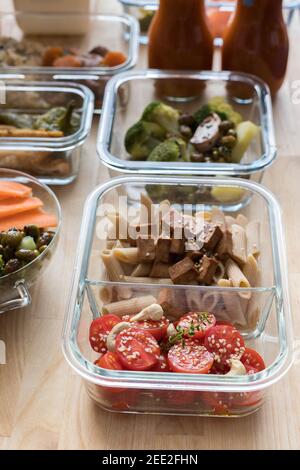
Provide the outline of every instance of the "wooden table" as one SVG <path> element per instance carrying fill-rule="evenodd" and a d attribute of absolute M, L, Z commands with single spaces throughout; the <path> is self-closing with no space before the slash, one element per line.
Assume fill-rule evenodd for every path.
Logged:
<path fill-rule="evenodd" d="M 56 190 L 62 206 L 64 221 L 59 247 L 49 270 L 33 291 L 33 302 L 31 307 L 25 310 L 17 310 L 0 317 L 0 339 L 6 342 L 7 365 L 0 365 L 0 449 L 219 449 L 300 449 L 300 364 L 295 364 L 285 379 L 274 387 L 264 408 L 258 413 L 247 418 L 232 420 L 183 417 L 119 415 L 107 413 L 96 407 L 88 397 L 81 381 L 66 364 L 61 351 L 61 332 L 71 278 L 84 201 L 89 192 L 100 182 L 108 178 L 107 170 L 100 165 L 96 155 L 95 139 L 98 122 L 95 118 L 92 134 L 85 146 L 79 179 L 72 185 Z M 292 104 L 291 95 L 292 80 L 300 79 L 300 66 L 299 51 L 300 32 L 295 28 L 291 35 L 291 54 L 288 78 L 274 105 L 275 121 L 279 153 L 276 163 L 267 171 L 263 182 L 277 195 L 283 209 L 288 251 L 290 289 L 294 321 L 295 339 L 299 338 L 295 345 L 300 348 L 299 288 L 300 284 L 300 246 L 298 237 L 300 232 L 299 210 L 300 192 L 300 159 L 298 153 L 300 142 L 300 105 Z M 119 11 L 118 2 L 111 0 L 98 1 L 101 11 Z M 142 68 L 146 63 L 146 51 L 142 47 L 140 62 Z"/>

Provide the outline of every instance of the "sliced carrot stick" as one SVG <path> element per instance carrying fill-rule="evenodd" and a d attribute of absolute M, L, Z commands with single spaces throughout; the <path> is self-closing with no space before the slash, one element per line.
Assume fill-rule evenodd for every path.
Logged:
<path fill-rule="evenodd" d="M 21 198 L 30 197 L 32 193 L 32 189 L 28 186 L 24 185 L 20 183 L 10 181 L 0 180 L 0 200 L 11 198 Z"/>
<path fill-rule="evenodd" d="M 40 209 L 36 209 L 34 210 L 17 214 L 16 215 L 0 219 L 0 232 L 8 230 L 12 228 L 21 229 L 21 230 L 27 225 L 36 225 L 40 228 L 56 227 L 58 223 L 57 219 L 55 215 L 46 213 Z"/>
<path fill-rule="evenodd" d="M 43 202 L 39 198 L 35 197 L 25 198 L 21 199 L 15 198 L 3 200 L 0 201 L 0 219 L 16 215 L 16 214 L 40 208 L 43 206 Z"/>

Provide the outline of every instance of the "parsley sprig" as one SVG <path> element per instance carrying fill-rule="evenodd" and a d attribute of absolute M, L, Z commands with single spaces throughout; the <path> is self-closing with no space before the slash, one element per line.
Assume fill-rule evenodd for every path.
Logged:
<path fill-rule="evenodd" d="M 201 330 L 200 322 L 205 324 L 206 323 L 212 323 L 208 312 L 197 312 L 199 323 L 195 324 L 193 320 L 188 328 L 183 328 L 178 325 L 177 324 L 176 329 L 177 333 L 169 337 L 168 341 L 165 345 L 166 352 L 174 345 L 180 342 L 182 343 L 182 347 L 185 347 L 185 338 L 191 338 L 195 336 L 196 332 Z"/>

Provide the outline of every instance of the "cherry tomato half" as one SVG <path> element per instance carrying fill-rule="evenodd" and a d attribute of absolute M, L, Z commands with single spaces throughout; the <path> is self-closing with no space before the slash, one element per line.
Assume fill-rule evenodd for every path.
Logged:
<path fill-rule="evenodd" d="M 167 355 L 166 353 L 161 353 L 158 359 L 158 361 L 155 365 L 151 370 L 151 371 L 162 372 L 170 372 L 170 370 Z"/>
<path fill-rule="evenodd" d="M 114 326 L 121 321 L 119 317 L 113 314 L 109 314 L 100 317 L 96 319 L 91 323 L 89 333 L 89 339 L 91 347 L 97 352 L 102 354 L 106 353 L 107 349 L 106 344 L 107 336 Z"/>
<path fill-rule="evenodd" d="M 266 366 L 263 359 L 258 352 L 250 348 L 246 348 L 244 353 L 242 357 L 241 356 L 241 361 L 244 365 L 247 371 L 248 375 L 256 373 L 261 371 L 265 369 L 267 367 Z"/>
<path fill-rule="evenodd" d="M 178 327 L 189 332 L 186 334 L 196 339 L 200 339 L 204 338 L 207 332 L 216 324 L 216 320 L 215 316 L 211 313 L 205 312 L 189 312 L 180 318 L 178 323 Z"/>
<path fill-rule="evenodd" d="M 225 325 L 218 325 L 210 329 L 205 338 L 204 344 L 208 351 L 212 352 L 216 362 L 222 364 L 229 364 L 231 358 L 236 358 L 240 359 L 245 351 L 245 346 L 243 338 L 241 335 L 234 327 Z"/>
<path fill-rule="evenodd" d="M 118 358 L 118 357 L 115 352 L 109 352 L 109 351 L 95 361 L 94 364 L 105 369 L 112 370 L 122 370 L 124 369 Z M 103 387 L 104 390 L 107 395 L 110 393 L 114 394 L 123 392 L 127 389 L 123 388 Z"/>
<path fill-rule="evenodd" d="M 159 341 L 165 336 L 170 322 L 169 321 L 166 317 L 162 317 L 162 319 L 158 321 L 149 320 L 145 320 L 137 322 L 132 322 L 132 326 L 136 328 L 146 330 L 151 334 L 152 334 L 157 341 Z M 122 317 L 122 321 L 126 321 L 128 322 L 131 316 L 127 315 Z"/>
<path fill-rule="evenodd" d="M 170 368 L 173 372 L 183 373 L 204 374 L 208 373 L 212 366 L 214 360 L 213 356 L 202 344 L 198 339 L 187 339 L 172 346 L 168 353 L 168 360 Z"/>
<path fill-rule="evenodd" d="M 120 361 L 126 369 L 137 371 L 149 370 L 149 369 L 153 368 L 158 361 L 160 354 L 160 348 L 155 338 L 150 333 L 145 330 L 140 329 L 134 328 L 129 328 L 119 333 L 116 338 L 116 352 Z"/>

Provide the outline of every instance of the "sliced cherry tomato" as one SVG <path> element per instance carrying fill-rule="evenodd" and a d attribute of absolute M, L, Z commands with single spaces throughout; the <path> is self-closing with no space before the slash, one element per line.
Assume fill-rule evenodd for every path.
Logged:
<path fill-rule="evenodd" d="M 159 360 L 160 352 L 160 348 L 155 338 L 150 333 L 144 330 L 133 327 L 122 331 L 116 336 L 116 352 L 120 361 L 126 369 L 137 371 L 147 370 L 152 369 Z"/>
<path fill-rule="evenodd" d="M 166 353 L 161 353 L 155 366 L 151 369 L 152 371 L 161 372 L 170 372 L 170 370 L 167 355 Z"/>
<path fill-rule="evenodd" d="M 122 370 L 124 369 L 118 358 L 117 354 L 114 352 L 109 352 L 109 351 L 95 361 L 94 364 L 105 369 L 114 370 Z M 105 387 L 105 390 L 107 394 L 112 393 L 112 394 L 121 393 L 125 391 L 126 390 L 125 388 L 121 388 Z"/>
<path fill-rule="evenodd" d="M 162 317 L 161 321 L 145 320 L 137 322 L 132 322 L 132 326 L 141 329 L 146 330 L 151 334 L 153 335 L 155 339 L 159 341 L 165 336 L 170 322 L 169 321 L 166 317 Z M 122 317 L 122 321 L 129 321 L 131 317 L 131 316 L 127 315 Z"/>
<path fill-rule="evenodd" d="M 117 353 L 108 351 L 101 357 L 95 362 L 96 365 L 103 368 L 111 370 L 123 370 L 123 367 L 118 358 Z"/>
<path fill-rule="evenodd" d="M 107 349 L 106 344 L 107 336 L 114 326 L 121 321 L 119 317 L 113 314 L 109 314 L 100 317 L 96 319 L 91 323 L 89 333 L 89 339 L 91 347 L 97 352 L 102 354 L 106 353 Z"/>
<path fill-rule="evenodd" d="M 229 413 L 231 406 L 231 401 L 229 395 L 231 394 L 224 392 L 203 392 L 201 397 L 204 403 L 209 407 L 210 411 L 214 412 L 216 414 L 225 415 L 229 414 Z"/>
<path fill-rule="evenodd" d="M 187 330 L 187 336 L 191 336 L 196 339 L 202 339 L 210 329 L 216 324 L 216 320 L 215 316 L 211 313 L 205 312 L 189 312 L 180 318 L 178 325 L 182 330 Z"/>
<path fill-rule="evenodd" d="M 204 344 L 207 349 L 214 355 L 215 362 L 221 364 L 229 364 L 232 358 L 236 358 L 240 359 L 245 351 L 245 346 L 243 338 L 241 335 L 234 327 L 225 325 L 219 325 L 210 329 L 205 338 Z"/>
<path fill-rule="evenodd" d="M 215 362 L 214 363 L 209 373 L 215 375 L 224 375 L 230 371 L 230 366 L 226 364 L 223 364 Z"/>
<path fill-rule="evenodd" d="M 168 353 L 168 360 L 170 368 L 173 372 L 183 373 L 204 374 L 208 373 L 212 366 L 214 361 L 213 356 L 202 344 L 198 339 L 187 339 L 172 346 Z"/>
<path fill-rule="evenodd" d="M 137 403 L 140 394 L 140 390 L 131 389 L 127 389 L 126 391 L 121 393 L 112 395 L 112 394 L 106 392 L 104 396 L 105 396 L 105 398 L 109 403 L 112 409 L 116 411 L 126 411 L 132 409 Z"/>
<path fill-rule="evenodd" d="M 241 356 L 241 361 L 244 365 L 249 375 L 252 374 L 259 372 L 265 369 L 267 367 L 266 366 L 263 359 L 258 352 L 250 348 L 246 348 L 244 353 L 242 357 Z"/>
<path fill-rule="evenodd" d="M 166 397 L 166 401 L 170 404 L 174 406 L 181 406 L 194 404 L 196 400 L 196 393 L 198 392 L 190 391 L 168 391 Z"/>
<path fill-rule="evenodd" d="M 229 326 L 234 327 L 234 325 L 232 323 L 224 321 L 217 321 L 216 324 L 216 326 L 222 325 L 222 326 L 226 325 L 224 326 Z"/>
<path fill-rule="evenodd" d="M 257 391 L 255 392 L 247 392 L 235 393 L 231 394 L 231 408 L 255 407 L 259 405 L 262 401 L 263 397 L 261 392 Z"/>

